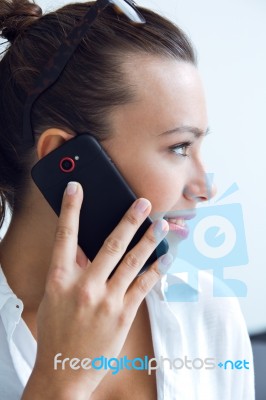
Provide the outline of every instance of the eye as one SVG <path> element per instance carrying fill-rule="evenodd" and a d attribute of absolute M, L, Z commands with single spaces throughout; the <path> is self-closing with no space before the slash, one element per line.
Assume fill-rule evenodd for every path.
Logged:
<path fill-rule="evenodd" d="M 174 153 L 175 155 L 184 157 L 188 157 L 188 149 L 191 147 L 192 143 L 193 142 L 186 142 L 173 146 L 170 147 L 170 151 Z"/>

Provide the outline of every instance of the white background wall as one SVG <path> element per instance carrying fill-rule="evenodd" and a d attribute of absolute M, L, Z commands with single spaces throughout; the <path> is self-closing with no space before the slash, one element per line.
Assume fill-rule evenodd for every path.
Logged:
<path fill-rule="evenodd" d="M 248 285 L 248 296 L 239 300 L 250 332 L 254 333 L 266 328 L 266 265 L 265 258 L 266 242 L 265 238 L 266 220 L 266 191 L 265 187 L 266 177 L 266 132 L 264 119 L 266 102 L 266 0 L 225 0 L 221 1 L 205 0 L 139 0 L 138 4 L 151 8 L 178 23 L 190 36 L 197 49 L 199 58 L 199 67 L 205 85 L 209 114 L 209 121 L 212 133 L 206 140 L 203 150 L 208 172 L 215 173 L 215 180 L 218 187 L 217 199 L 235 181 L 240 189 L 220 204 L 241 203 L 243 209 L 249 259 L 249 264 L 245 266 L 226 268 L 226 276 L 243 281 Z M 37 0 L 45 12 L 66 4 L 66 1 Z"/>

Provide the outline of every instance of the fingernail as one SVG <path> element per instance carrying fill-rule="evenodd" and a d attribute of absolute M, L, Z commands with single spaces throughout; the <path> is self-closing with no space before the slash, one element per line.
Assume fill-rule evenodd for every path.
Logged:
<path fill-rule="evenodd" d="M 162 219 L 158 220 L 154 223 L 154 231 L 155 235 L 157 235 L 161 236 L 168 232 L 169 228 L 169 226 L 166 220 Z"/>
<path fill-rule="evenodd" d="M 159 260 L 159 264 L 158 268 L 160 273 L 163 274 L 165 274 L 169 269 L 173 261 L 173 256 L 172 254 L 168 252 Z"/>
<path fill-rule="evenodd" d="M 137 211 L 141 213 L 145 213 L 148 208 L 149 208 L 151 203 L 148 200 L 143 198 L 144 199 L 139 199 L 135 205 L 134 207 Z"/>
<path fill-rule="evenodd" d="M 78 183 L 76 182 L 69 182 L 67 186 L 66 191 L 68 195 L 72 195 L 76 194 L 78 186 Z"/>

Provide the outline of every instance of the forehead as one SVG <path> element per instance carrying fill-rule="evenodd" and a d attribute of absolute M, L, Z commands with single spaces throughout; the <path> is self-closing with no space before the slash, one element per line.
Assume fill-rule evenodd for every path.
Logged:
<path fill-rule="evenodd" d="M 205 98 L 201 80 L 197 68 L 191 64 L 170 59 L 153 57 L 140 57 L 135 58 L 124 65 L 125 71 L 131 85 L 134 89 L 136 101 L 128 106 L 128 110 L 132 112 L 141 119 L 144 124 L 153 122 L 159 130 L 167 130 L 180 124 L 197 126 L 202 129 L 206 129 L 207 121 Z"/>

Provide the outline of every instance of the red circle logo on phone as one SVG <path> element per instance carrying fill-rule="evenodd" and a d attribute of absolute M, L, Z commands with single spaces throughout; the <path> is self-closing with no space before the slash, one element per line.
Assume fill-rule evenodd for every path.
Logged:
<path fill-rule="evenodd" d="M 60 168 L 63 172 L 68 173 L 73 171 L 75 167 L 75 162 L 72 158 L 68 157 L 64 157 L 60 162 Z"/>

